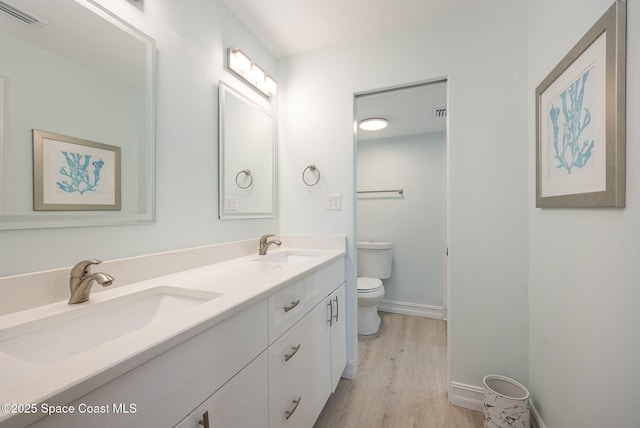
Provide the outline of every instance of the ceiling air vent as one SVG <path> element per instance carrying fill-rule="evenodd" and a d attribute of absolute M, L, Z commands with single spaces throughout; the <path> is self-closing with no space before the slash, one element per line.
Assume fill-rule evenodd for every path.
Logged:
<path fill-rule="evenodd" d="M 23 23 L 33 27 L 39 27 L 45 25 L 46 23 L 45 21 L 16 7 L 5 1 L 0 0 L 0 12 L 3 12 L 11 17 L 20 21 Z"/>
<path fill-rule="evenodd" d="M 433 117 L 434 119 L 439 118 L 445 118 L 447 115 L 447 108 L 445 107 L 441 107 L 437 108 L 434 108 L 433 111 Z"/>

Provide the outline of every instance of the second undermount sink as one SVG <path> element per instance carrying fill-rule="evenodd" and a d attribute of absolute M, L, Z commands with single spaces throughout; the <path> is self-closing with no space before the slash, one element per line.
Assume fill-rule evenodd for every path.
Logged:
<path fill-rule="evenodd" d="M 219 293 L 165 286 L 160 286 L 127 295 L 96 303 L 91 302 L 84 306 L 5 329 L 0 331 L 0 351 L 29 362 L 40 365 L 47 365 L 55 363 L 168 318 L 173 315 L 209 301 L 222 295 Z"/>
<path fill-rule="evenodd" d="M 256 261 L 280 264 L 297 264 L 306 262 L 318 256 L 320 253 L 311 252 L 295 251 L 288 251 L 284 252 L 270 255 L 265 255 L 253 260 Z"/>

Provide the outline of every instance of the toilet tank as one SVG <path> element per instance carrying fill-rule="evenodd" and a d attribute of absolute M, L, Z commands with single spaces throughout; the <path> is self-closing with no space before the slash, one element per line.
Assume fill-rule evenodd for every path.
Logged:
<path fill-rule="evenodd" d="M 382 279 L 386 279 L 391 277 L 392 256 L 392 242 L 359 241 L 357 246 L 358 250 L 358 270 L 357 275 L 360 277 L 366 277 Z"/>

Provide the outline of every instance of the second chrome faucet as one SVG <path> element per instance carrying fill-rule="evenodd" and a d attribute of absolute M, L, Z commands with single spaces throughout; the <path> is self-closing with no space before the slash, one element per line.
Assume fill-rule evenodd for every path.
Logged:
<path fill-rule="evenodd" d="M 272 240 L 268 239 L 277 235 L 271 234 L 265 234 L 260 238 L 259 249 L 259 255 L 266 255 L 268 247 L 274 244 L 278 246 L 282 245 L 281 244 L 281 241 L 276 239 Z"/>

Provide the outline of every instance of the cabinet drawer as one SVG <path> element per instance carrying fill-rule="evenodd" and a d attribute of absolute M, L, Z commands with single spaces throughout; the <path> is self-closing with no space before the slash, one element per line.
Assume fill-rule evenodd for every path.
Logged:
<path fill-rule="evenodd" d="M 304 332 L 310 340 L 304 343 L 309 344 L 306 354 L 291 372 L 276 370 L 273 376 L 283 376 L 279 379 L 269 378 L 269 414 L 270 428 L 283 427 L 291 428 L 296 427 L 307 428 L 312 426 L 320 413 L 331 393 L 330 368 L 329 360 L 330 356 L 329 324 L 327 320 L 327 303 L 321 302 L 300 323 L 300 332 Z M 297 326 L 290 331 L 297 334 Z M 275 386 L 277 380 L 282 381 Z"/>
<path fill-rule="evenodd" d="M 312 427 L 330 395 L 330 383 L 328 379 L 330 372 L 327 356 L 320 355 L 308 359 L 295 370 L 285 381 L 274 395 L 269 399 L 269 428 L 307 428 Z"/>
<path fill-rule="evenodd" d="M 345 258 L 340 258 L 327 266 L 308 275 L 305 279 L 305 302 L 308 307 L 313 307 L 327 296 L 343 282 L 345 281 Z"/>
<path fill-rule="evenodd" d="M 307 361 L 315 359 L 320 355 L 327 354 L 330 347 L 330 342 L 328 334 L 329 328 L 328 324 L 329 306 L 323 302 L 318 305 L 288 331 L 269 347 L 269 395 L 273 396 L 293 373 L 303 364 Z"/>
<path fill-rule="evenodd" d="M 272 343 L 299 320 L 301 319 L 305 312 L 304 283 L 300 280 L 288 286 L 275 294 L 268 297 L 269 337 L 269 343 Z"/>
<path fill-rule="evenodd" d="M 267 356 L 264 352 L 183 420 L 176 428 L 203 428 L 206 413 L 210 427 L 241 428 L 256 428 L 268 426 L 267 374 Z"/>

